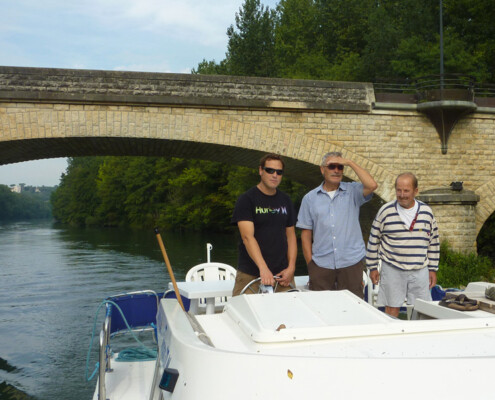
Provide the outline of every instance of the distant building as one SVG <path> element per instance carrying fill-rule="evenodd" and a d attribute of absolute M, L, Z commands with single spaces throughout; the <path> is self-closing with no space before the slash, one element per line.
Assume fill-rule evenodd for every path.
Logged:
<path fill-rule="evenodd" d="M 18 185 L 14 185 L 12 186 L 11 187 L 11 192 L 20 193 L 22 192 L 22 186 Z"/>

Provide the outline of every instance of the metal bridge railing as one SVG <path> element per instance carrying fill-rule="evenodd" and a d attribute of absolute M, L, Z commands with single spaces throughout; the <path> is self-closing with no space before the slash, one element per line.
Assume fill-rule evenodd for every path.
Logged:
<path fill-rule="evenodd" d="M 475 84 L 474 89 L 476 97 L 495 97 L 495 84 L 481 83 L 479 84 Z"/>
<path fill-rule="evenodd" d="M 474 86 L 476 79 L 472 76 L 461 74 L 441 74 L 437 75 L 430 75 L 419 77 L 414 80 L 415 87 L 417 91 L 431 90 L 444 89 L 457 89 L 472 90 Z"/>
<path fill-rule="evenodd" d="M 374 87 L 376 93 L 385 93 L 414 95 L 417 102 L 440 100 L 458 100 L 473 101 L 474 97 L 495 97 L 495 84 L 482 83 L 478 83 L 474 77 L 466 74 L 439 74 L 423 76 L 413 79 L 396 79 L 392 80 L 380 79 L 373 83 Z"/>

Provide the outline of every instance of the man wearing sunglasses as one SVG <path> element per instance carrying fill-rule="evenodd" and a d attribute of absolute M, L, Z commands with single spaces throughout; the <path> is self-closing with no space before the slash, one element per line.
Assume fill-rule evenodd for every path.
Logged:
<path fill-rule="evenodd" d="M 297 244 L 295 232 L 295 221 L 296 217 L 293 205 L 288 195 L 278 190 L 284 170 L 284 162 L 278 154 L 267 154 L 261 159 L 259 168 L 260 182 L 239 197 L 234 210 L 231 222 L 237 224 L 240 234 L 240 240 L 238 248 L 238 265 L 236 279 L 233 291 L 234 296 L 240 294 L 243 288 L 253 280 L 260 276 L 260 283 L 267 286 L 276 286 L 277 291 L 285 291 L 290 289 L 289 284 L 293 282 L 297 252 Z M 259 284 L 251 285 L 253 291 L 258 292 Z"/>
<path fill-rule="evenodd" d="M 308 266 L 309 280 L 309 289 L 314 290 L 339 290 L 346 289 L 363 299 L 363 292 L 362 279 L 364 266 L 365 246 L 362 235 L 359 220 L 360 207 L 372 198 L 372 193 L 377 189 L 377 184 L 368 172 L 353 161 L 343 158 L 341 152 L 331 152 L 324 155 L 320 168 L 324 180 L 320 186 L 307 193 L 303 199 L 299 212 L 296 226 L 302 229 L 301 240 L 304 257 Z M 345 167 L 351 168 L 362 182 L 342 182 Z"/>

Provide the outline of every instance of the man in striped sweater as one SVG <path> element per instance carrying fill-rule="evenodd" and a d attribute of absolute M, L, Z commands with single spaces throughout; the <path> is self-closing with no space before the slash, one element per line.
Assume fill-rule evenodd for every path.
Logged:
<path fill-rule="evenodd" d="M 397 317 L 401 306 L 406 298 L 408 304 L 414 304 L 414 300 L 418 298 L 431 301 L 430 289 L 436 284 L 436 272 L 438 268 L 440 248 L 437 223 L 429 206 L 415 199 L 418 192 L 418 182 L 414 174 L 407 172 L 399 175 L 395 181 L 396 199 L 382 206 L 373 222 L 367 247 L 366 260 L 372 282 L 377 285 L 380 280 L 380 286 L 378 296 L 378 303 L 385 305 L 385 313 Z M 381 260 L 381 272 L 378 271 L 379 260 Z"/>

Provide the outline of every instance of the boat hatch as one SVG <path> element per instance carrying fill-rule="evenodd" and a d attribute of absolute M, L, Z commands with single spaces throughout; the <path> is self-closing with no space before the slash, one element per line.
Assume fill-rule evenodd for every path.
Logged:
<path fill-rule="evenodd" d="M 279 342 L 346 336 L 348 330 L 348 335 L 355 336 L 357 327 L 362 326 L 393 324 L 397 322 L 359 298 L 347 291 L 322 291 L 320 292 L 291 292 L 287 293 L 237 296 L 232 298 L 225 308 L 225 311 L 243 331 L 255 341 L 260 343 Z"/>

